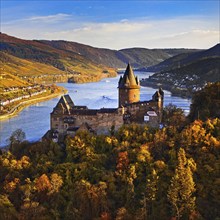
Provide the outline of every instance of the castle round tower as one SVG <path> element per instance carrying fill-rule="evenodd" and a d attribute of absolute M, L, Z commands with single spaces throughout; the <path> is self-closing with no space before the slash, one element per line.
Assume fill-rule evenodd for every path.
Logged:
<path fill-rule="evenodd" d="M 131 67 L 129 63 L 128 64 L 126 70 L 123 76 L 120 77 L 118 85 L 119 93 L 119 107 L 128 104 L 141 101 L 140 100 L 140 83 L 137 76 L 135 78 L 135 76 Z"/>

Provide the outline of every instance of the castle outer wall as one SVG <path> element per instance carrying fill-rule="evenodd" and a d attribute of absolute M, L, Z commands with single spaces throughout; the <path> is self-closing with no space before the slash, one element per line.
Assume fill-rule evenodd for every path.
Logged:
<path fill-rule="evenodd" d="M 70 114 L 65 112 L 61 113 L 59 112 L 55 113 L 51 113 L 51 129 L 59 132 L 59 134 L 64 134 L 71 133 L 72 129 L 74 132 L 74 128 L 79 128 L 83 124 L 87 124 L 91 129 L 93 131 L 98 134 L 105 133 L 107 133 L 114 127 L 116 130 L 123 125 L 124 121 L 123 120 L 123 111 L 122 107 L 117 109 L 106 109 L 94 110 L 78 111 L 74 112 L 74 109 Z"/>

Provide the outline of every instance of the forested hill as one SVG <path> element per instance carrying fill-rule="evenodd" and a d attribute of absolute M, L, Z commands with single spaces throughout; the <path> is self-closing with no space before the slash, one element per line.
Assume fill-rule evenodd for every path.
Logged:
<path fill-rule="evenodd" d="M 213 47 L 207 50 L 192 53 L 188 53 L 180 54 L 164 61 L 157 65 L 147 68 L 148 71 L 159 71 L 152 75 L 149 79 L 142 82 L 142 85 L 158 86 L 158 84 L 164 88 L 170 90 L 173 94 L 191 96 L 193 92 L 202 88 L 209 82 L 215 82 L 220 81 L 220 44 L 218 44 Z"/>
<path fill-rule="evenodd" d="M 181 53 L 192 52 L 198 51 L 199 50 L 187 49 L 158 49 L 136 48 L 130 48 L 118 50 L 114 50 L 101 48 L 96 48 L 91 46 L 80 44 L 75 42 L 61 41 L 37 41 L 43 43 L 44 43 L 53 47 L 59 49 L 66 51 L 70 51 L 81 55 L 91 60 L 95 63 L 104 65 L 116 68 L 125 68 L 128 62 L 135 68 L 139 68 L 141 67 L 154 65 L 159 63 L 171 57 Z"/>
<path fill-rule="evenodd" d="M 80 44 L 75 42 L 61 41 L 37 41 L 45 44 L 50 46 L 64 51 L 68 51 L 76 53 L 81 55 L 93 61 L 94 63 L 109 66 L 116 68 L 125 68 L 129 61 L 134 68 L 139 68 L 144 66 L 148 66 L 156 64 L 172 56 L 176 53 L 181 53 L 186 51 L 184 49 L 180 50 L 175 49 L 171 50 L 155 49 L 137 48 L 133 48 L 118 50 L 114 50 L 99 48 L 92 47 L 87 45 Z"/>
<path fill-rule="evenodd" d="M 194 51 L 191 51 L 179 54 L 168 59 L 156 65 L 150 66 L 146 68 L 148 69 L 146 70 L 155 72 L 162 71 L 169 71 L 173 69 L 184 67 L 191 64 L 192 63 L 194 63 L 200 60 L 204 60 L 209 58 L 213 58 L 220 57 L 220 44 L 218 44 L 214 46 L 207 50 Z"/>

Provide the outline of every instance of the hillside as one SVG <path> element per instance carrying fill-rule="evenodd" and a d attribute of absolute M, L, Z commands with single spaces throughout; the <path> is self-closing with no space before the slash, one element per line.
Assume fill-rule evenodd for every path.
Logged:
<path fill-rule="evenodd" d="M 1 69 L 0 68 L 1 73 L 0 80 L 0 92 L 2 92 L 4 88 L 11 87 L 11 85 L 12 85 L 16 87 L 20 87 L 27 86 L 30 84 L 23 80 L 22 80 L 18 77 L 12 74 L 8 73 L 2 73 Z"/>
<path fill-rule="evenodd" d="M 63 74 L 65 74 L 64 71 L 58 69 L 53 66 L 38 62 L 19 58 L 0 51 L 0 57 L 1 73 L 2 75 L 9 74 L 16 76 L 20 80 L 26 81 L 26 83 L 41 83 L 45 81 L 49 81 L 53 82 L 54 81 L 61 80 L 61 77 L 65 77 L 67 81 L 67 77 Z M 17 81 L 13 81 L 11 86 L 15 86 L 16 82 Z"/>
<path fill-rule="evenodd" d="M 61 41 L 47 41 L 37 41 L 37 42 L 43 43 L 57 49 L 70 52 L 76 53 L 85 57 L 95 63 L 104 65 L 109 66 L 115 68 L 125 68 L 129 61 L 134 68 L 139 68 L 144 66 L 148 66 L 156 64 L 172 56 L 172 53 L 177 53 L 171 50 L 155 49 L 136 48 L 124 49 L 118 51 L 116 50 L 105 49 L 101 48 L 97 48 L 73 42 Z M 179 53 L 184 51 L 178 50 Z"/>
<path fill-rule="evenodd" d="M 36 41 L 43 44 L 48 45 L 56 49 L 68 52 L 69 53 L 74 53 L 81 56 L 85 57 L 93 62 L 97 64 L 100 64 L 108 66 L 115 68 L 121 67 L 125 67 L 125 63 L 119 57 L 120 57 L 120 53 L 119 52 L 115 50 L 105 49 L 101 49 L 81 44 L 75 42 L 61 41 L 48 41 L 44 40 L 42 41 Z"/>
<path fill-rule="evenodd" d="M 195 49 L 157 49 L 135 48 L 130 48 L 118 50 L 114 50 L 99 48 L 92 47 L 87 45 L 80 44 L 75 42 L 61 41 L 48 41 L 44 40 L 42 41 L 35 41 L 38 42 L 43 43 L 57 49 L 70 52 L 76 53 L 85 57 L 93 62 L 97 64 L 101 64 L 115 68 L 125 68 L 129 61 L 134 68 L 141 68 L 151 66 L 159 63 L 175 55 L 183 53 L 187 53 L 199 51 Z"/>
<path fill-rule="evenodd" d="M 1 51 L 18 58 L 37 63 L 41 66 L 40 64 L 48 65 L 48 67 L 44 66 L 51 70 L 53 66 L 55 72 L 59 71 L 59 73 L 64 75 L 68 74 L 72 74 L 75 81 L 79 82 L 90 81 L 95 81 L 100 80 L 103 76 L 107 77 L 110 76 L 114 76 L 115 74 L 114 70 L 103 65 L 98 65 L 94 63 L 88 59 L 80 55 L 75 52 L 60 50 L 45 44 L 36 41 L 24 40 L 12 37 L 5 34 L 0 34 Z M 33 67 L 33 70 L 30 64 L 27 68 L 32 69 L 32 74 L 38 74 Z M 47 74 L 47 70 L 43 73 Z"/>
<path fill-rule="evenodd" d="M 197 52 L 188 54 L 188 53 L 178 55 L 171 58 L 159 64 L 149 68 L 149 71 L 159 71 L 152 75 L 148 80 L 142 81 L 142 85 L 161 86 L 166 89 L 170 90 L 172 93 L 176 95 L 191 96 L 192 92 L 200 89 L 209 82 L 215 82 L 220 81 L 220 44 L 217 45 L 207 50 Z"/>
<path fill-rule="evenodd" d="M 180 68 L 198 60 L 200 60 L 212 57 L 216 57 L 220 56 L 220 44 L 218 44 L 213 47 L 207 50 L 193 50 L 187 51 L 184 53 L 178 54 L 156 65 L 153 65 L 147 68 L 148 71 L 156 72 L 159 71 L 167 71 L 171 69 Z"/>
<path fill-rule="evenodd" d="M 140 71 L 157 72 L 163 70 L 167 68 L 171 68 L 176 67 L 180 65 L 181 60 L 187 57 L 196 52 L 202 51 L 201 50 L 195 49 L 163 49 L 161 50 L 165 52 L 170 55 L 169 56 L 169 57 L 163 61 L 160 61 L 160 63 L 153 65 L 145 65 L 144 67 L 140 68 L 137 69 Z"/>
<path fill-rule="evenodd" d="M 171 56 L 171 55 L 167 53 L 163 50 L 157 49 L 151 49 L 153 50 L 142 48 L 132 48 L 130 49 L 125 49 L 118 51 L 124 56 L 125 60 L 130 62 L 134 68 L 140 68 L 140 67 L 153 65 L 156 63 L 158 63 L 167 59 Z"/>

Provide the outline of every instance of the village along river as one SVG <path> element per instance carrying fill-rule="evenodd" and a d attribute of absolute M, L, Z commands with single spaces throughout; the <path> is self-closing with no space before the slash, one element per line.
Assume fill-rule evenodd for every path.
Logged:
<path fill-rule="evenodd" d="M 26 134 L 26 139 L 30 141 L 36 141 L 40 139 L 47 131 L 50 127 L 50 114 L 57 103 L 60 97 L 58 97 L 47 101 L 38 103 L 27 107 L 23 110 L 16 116 L 12 118 L 0 121 L 0 147 L 7 145 L 7 140 L 14 130 L 21 128 Z M 119 76 L 114 78 L 107 78 L 95 83 L 76 84 L 70 83 L 59 83 L 57 84 L 66 88 L 73 101 L 77 105 L 85 105 L 93 109 L 98 109 L 103 107 L 108 108 L 118 108 L 118 90 L 117 88 L 118 84 Z M 171 103 L 183 109 L 188 114 L 191 101 L 189 99 L 185 99 L 178 97 L 171 96 L 171 92 L 165 91 L 164 105 Z M 148 87 L 141 87 L 140 97 L 141 101 L 151 99 L 156 90 L 152 88 Z M 134 73 L 140 78 L 138 79 L 147 78 L 153 73 L 145 73 L 136 72 Z"/>

